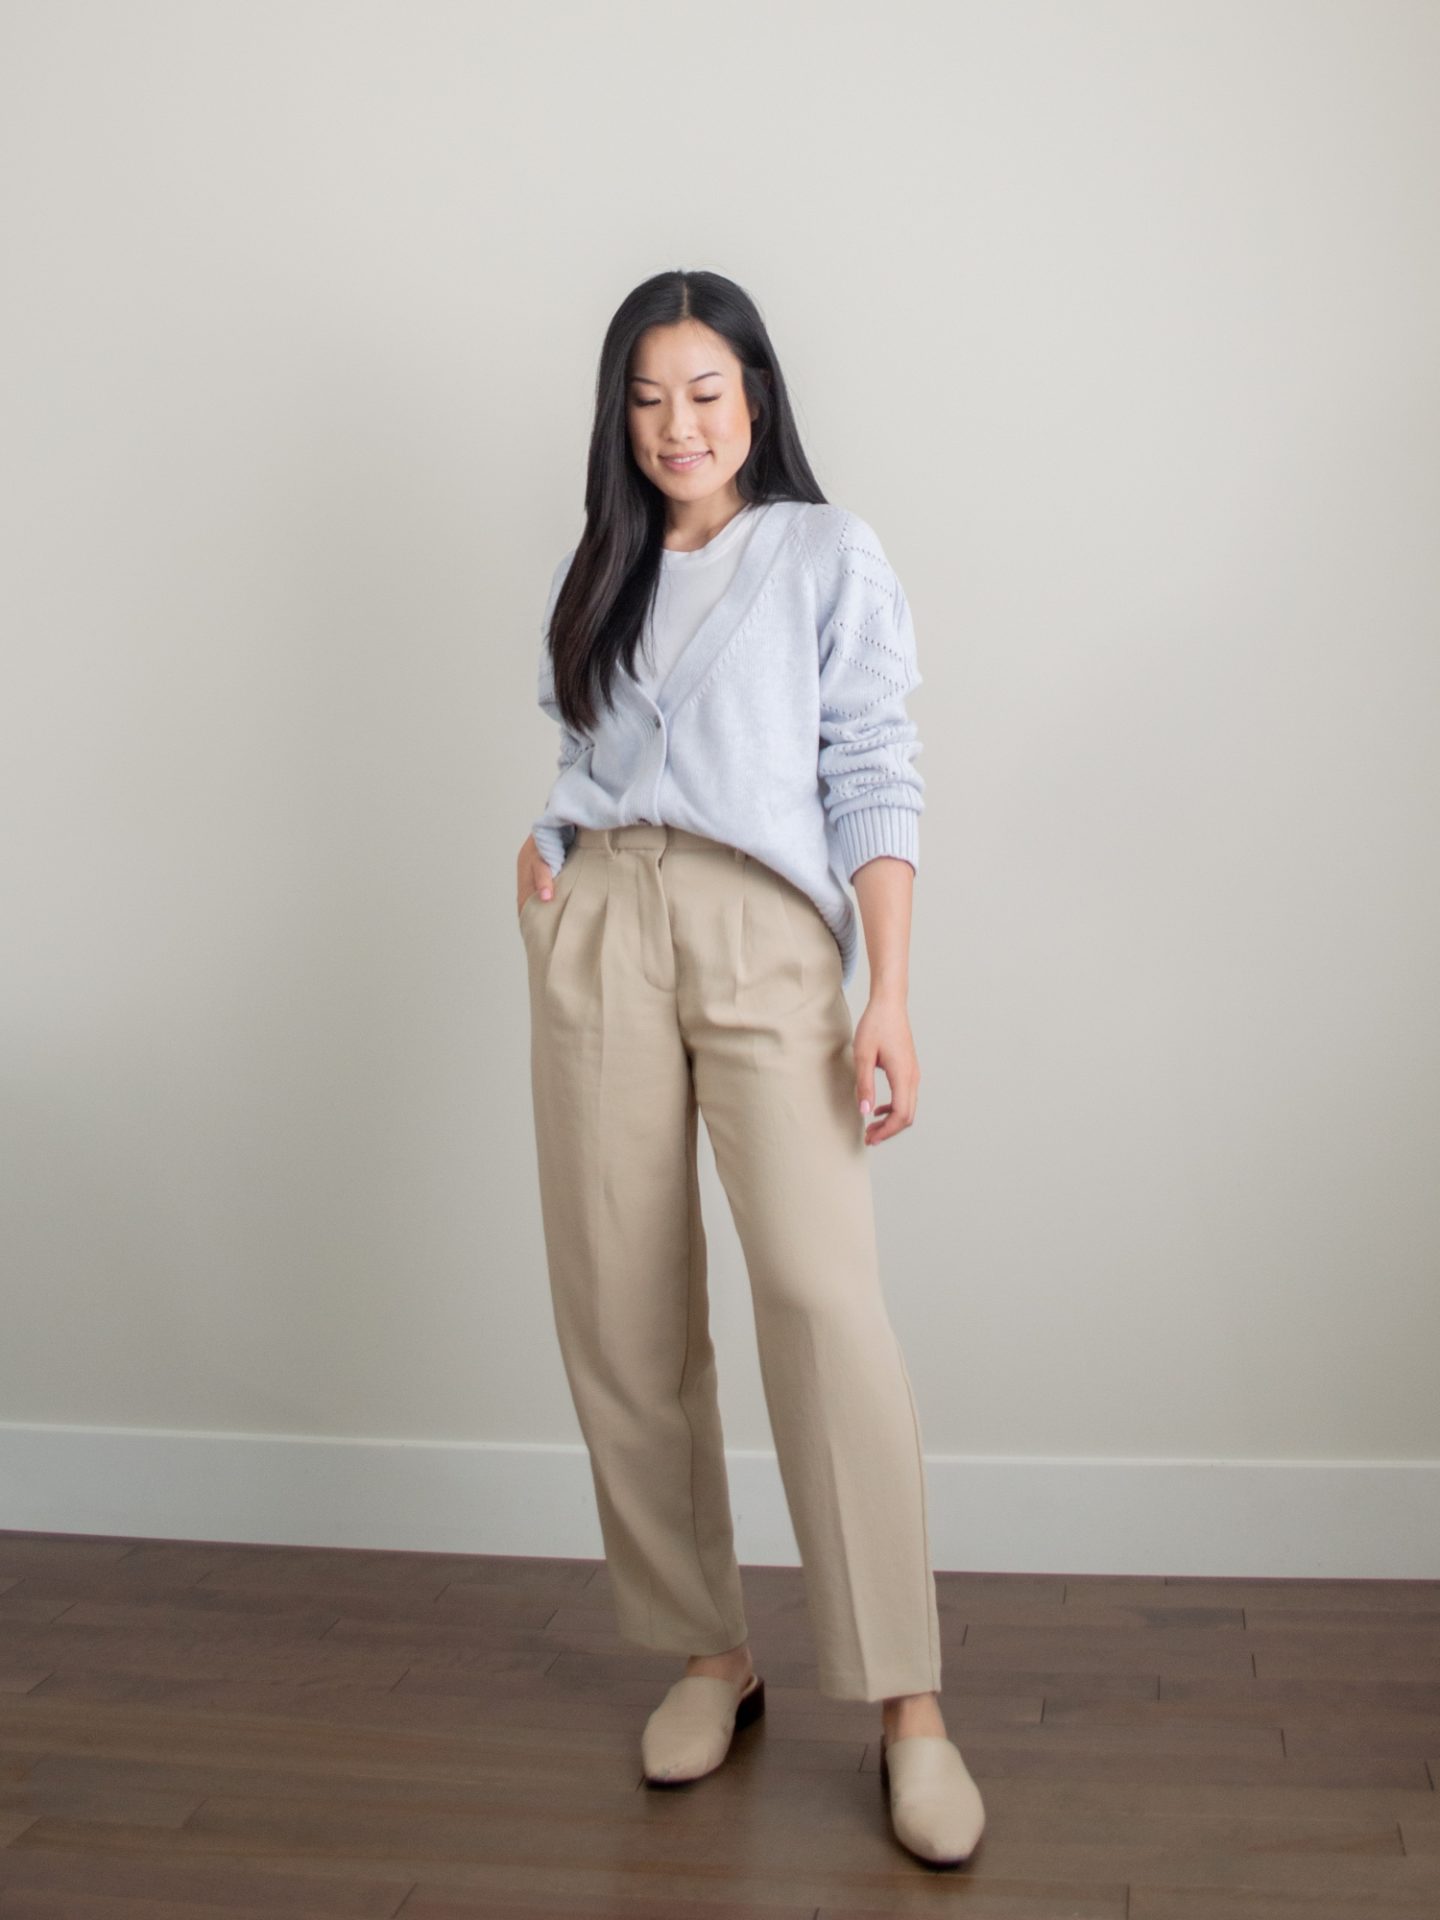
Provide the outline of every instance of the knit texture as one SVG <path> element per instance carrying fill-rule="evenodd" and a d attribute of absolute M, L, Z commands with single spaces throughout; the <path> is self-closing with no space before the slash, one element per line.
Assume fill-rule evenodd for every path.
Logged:
<path fill-rule="evenodd" d="M 622 672 L 617 676 L 614 711 L 602 711 L 592 733 L 576 734 L 563 723 L 555 700 L 548 628 L 575 549 L 556 566 L 542 619 L 537 701 L 560 729 L 557 777 L 533 833 L 543 859 L 558 873 L 579 826 L 612 827 L 644 822 L 677 825 L 741 848 L 780 873 L 811 897 L 839 944 L 846 986 L 856 972 L 859 918 L 844 884 L 867 861 L 884 856 L 904 858 L 917 873 L 924 780 L 912 763 L 922 748 L 905 700 L 922 683 L 910 606 L 873 528 L 855 513 L 833 504 L 780 501 L 763 506 L 731 585 L 652 694 Z"/>

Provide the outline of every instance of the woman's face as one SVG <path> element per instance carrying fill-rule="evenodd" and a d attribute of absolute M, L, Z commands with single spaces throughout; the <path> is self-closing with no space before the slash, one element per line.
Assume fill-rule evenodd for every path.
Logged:
<path fill-rule="evenodd" d="M 741 363 L 722 337 L 696 320 L 649 328 L 640 338 L 632 357 L 627 410 L 632 451 L 640 469 L 672 502 L 689 504 L 725 491 L 739 499 L 732 480 L 750 452 L 752 419 L 743 387 Z"/>

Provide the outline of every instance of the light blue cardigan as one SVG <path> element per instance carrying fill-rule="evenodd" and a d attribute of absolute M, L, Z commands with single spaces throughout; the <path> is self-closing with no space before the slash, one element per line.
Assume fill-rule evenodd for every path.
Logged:
<path fill-rule="evenodd" d="M 542 623 L 538 703 L 562 728 L 558 775 L 533 834 L 542 858 L 558 874 L 578 826 L 611 827 L 643 822 L 675 825 L 737 846 L 778 871 L 811 897 L 839 944 L 846 987 L 854 976 L 859 946 L 858 914 L 842 882 L 877 855 L 898 856 L 918 871 L 918 823 L 925 783 L 911 762 L 922 749 L 904 700 L 921 682 L 909 605 L 873 529 L 857 515 L 836 505 L 782 500 L 762 506 L 733 581 L 651 697 L 621 668 L 615 678 L 615 712 L 602 711 L 593 735 L 577 735 L 564 725 L 555 701 L 548 627 L 575 549 L 566 554 L 554 573 Z"/>

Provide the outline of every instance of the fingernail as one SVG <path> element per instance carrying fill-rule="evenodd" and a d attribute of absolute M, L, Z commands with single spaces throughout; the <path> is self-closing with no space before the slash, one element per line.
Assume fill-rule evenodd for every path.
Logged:
<path fill-rule="evenodd" d="M 862 1099 L 860 1103 L 860 1110 L 862 1114 L 868 1114 L 871 1109 L 871 1102 L 867 1099 Z"/>

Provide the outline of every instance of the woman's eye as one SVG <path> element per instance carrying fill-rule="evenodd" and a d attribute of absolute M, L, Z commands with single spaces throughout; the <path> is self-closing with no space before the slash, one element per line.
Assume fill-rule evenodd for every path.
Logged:
<path fill-rule="evenodd" d="M 633 403 L 638 407 L 650 407 L 660 404 L 657 400 L 641 398 L 637 396 Z M 718 395 L 696 396 L 698 403 L 703 404 L 709 404 L 717 401 L 723 396 Z"/>

